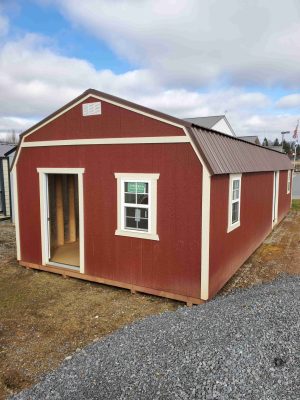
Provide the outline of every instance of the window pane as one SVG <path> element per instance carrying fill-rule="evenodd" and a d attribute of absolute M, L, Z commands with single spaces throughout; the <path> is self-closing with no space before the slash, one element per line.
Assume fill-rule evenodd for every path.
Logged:
<path fill-rule="evenodd" d="M 125 192 L 130 193 L 136 193 L 136 182 L 125 182 Z"/>
<path fill-rule="evenodd" d="M 148 183 L 142 182 L 137 182 L 137 193 L 144 194 L 144 193 L 148 193 Z"/>
<path fill-rule="evenodd" d="M 131 203 L 136 204 L 136 194 L 129 193 L 125 193 L 125 203 Z"/>
<path fill-rule="evenodd" d="M 232 224 L 238 221 L 239 219 L 239 202 L 236 202 L 232 204 Z"/>
<path fill-rule="evenodd" d="M 233 194 L 232 199 L 235 200 L 239 199 L 239 189 L 235 190 L 233 190 Z"/>
<path fill-rule="evenodd" d="M 138 194 L 137 197 L 137 204 L 143 204 L 147 205 L 148 203 L 148 194 Z"/>
<path fill-rule="evenodd" d="M 148 209 L 142 209 L 144 208 L 138 210 L 142 211 L 141 212 L 141 218 L 148 218 Z"/>
<path fill-rule="evenodd" d="M 131 207 L 125 207 L 125 215 L 126 217 L 130 217 L 134 218 L 135 216 L 135 208 Z"/>
<path fill-rule="evenodd" d="M 126 222 L 125 227 L 128 228 L 134 229 L 137 228 L 137 224 L 134 218 L 127 217 L 126 220 Z"/>
<path fill-rule="evenodd" d="M 143 230 L 148 230 L 148 209 L 140 208 L 129 207 L 125 207 L 125 228 Z"/>
<path fill-rule="evenodd" d="M 239 182 L 241 181 L 237 180 L 233 180 L 233 190 L 238 189 L 239 189 Z"/>
<path fill-rule="evenodd" d="M 139 229 L 147 231 L 148 229 L 148 219 L 141 219 L 139 223 L 138 221 L 138 227 Z"/>
<path fill-rule="evenodd" d="M 148 183 L 144 182 L 125 182 L 125 186 L 124 188 L 125 193 L 130 193 L 147 194 L 148 192 Z"/>

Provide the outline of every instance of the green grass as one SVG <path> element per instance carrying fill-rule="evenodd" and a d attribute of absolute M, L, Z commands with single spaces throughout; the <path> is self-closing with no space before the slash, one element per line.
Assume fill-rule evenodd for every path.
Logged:
<path fill-rule="evenodd" d="M 292 202 L 292 209 L 298 211 L 300 211 L 300 199 L 294 199 Z"/>

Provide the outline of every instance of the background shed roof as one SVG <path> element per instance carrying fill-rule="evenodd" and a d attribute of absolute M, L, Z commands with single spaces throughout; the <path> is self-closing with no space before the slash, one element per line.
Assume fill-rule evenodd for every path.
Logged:
<path fill-rule="evenodd" d="M 219 115 L 217 116 L 209 116 L 203 117 L 185 118 L 184 120 L 198 125 L 202 126 L 206 128 L 211 128 L 219 121 L 223 118 L 224 118 L 224 115 Z"/>
<path fill-rule="evenodd" d="M 12 148 L 16 146 L 15 144 L 0 143 L 0 157 L 4 157 L 6 152 L 7 152 L 12 149 Z"/>

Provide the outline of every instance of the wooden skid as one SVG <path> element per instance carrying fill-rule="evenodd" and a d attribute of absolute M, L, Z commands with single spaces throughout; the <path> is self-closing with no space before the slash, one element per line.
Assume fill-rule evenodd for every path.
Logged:
<path fill-rule="evenodd" d="M 29 269 L 35 269 L 48 272 L 59 274 L 65 277 L 69 277 L 95 282 L 102 284 L 113 286 L 130 290 L 133 293 L 139 292 L 166 298 L 180 301 L 185 303 L 189 306 L 196 304 L 202 304 L 206 302 L 200 299 L 182 295 L 149 288 L 138 286 L 132 284 L 116 281 L 94 276 L 80 273 L 66 268 L 60 268 L 47 265 L 43 265 L 31 263 L 26 262 L 21 260 L 19 263 L 20 265 Z"/>

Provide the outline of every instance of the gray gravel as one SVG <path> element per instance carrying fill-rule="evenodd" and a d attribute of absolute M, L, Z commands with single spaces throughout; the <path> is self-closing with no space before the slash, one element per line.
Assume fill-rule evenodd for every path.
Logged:
<path fill-rule="evenodd" d="M 285 400 L 300 399 L 299 340 L 300 277 L 284 277 L 269 284 L 257 286 L 215 299 L 204 305 L 190 308 L 183 307 L 176 311 L 150 317 L 126 327 L 77 353 L 63 363 L 60 368 L 44 377 L 36 386 L 17 395 L 13 399 L 106 399 L 218 399 Z"/>

